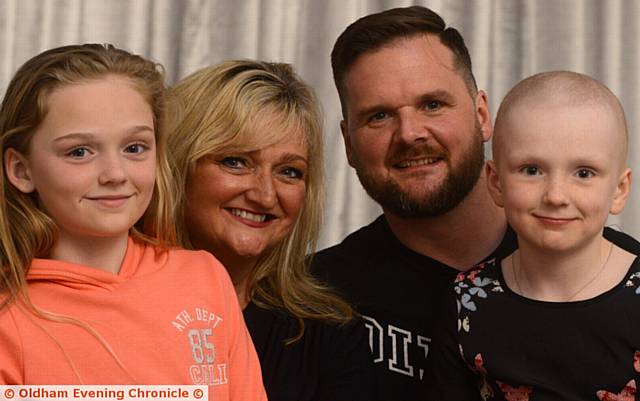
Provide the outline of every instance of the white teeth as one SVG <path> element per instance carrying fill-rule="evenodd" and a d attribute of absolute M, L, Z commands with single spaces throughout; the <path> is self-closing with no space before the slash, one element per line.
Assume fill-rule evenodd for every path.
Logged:
<path fill-rule="evenodd" d="M 404 161 L 398 164 L 398 167 L 402 168 L 418 166 L 431 164 L 436 162 L 439 160 L 435 158 L 424 158 L 426 159 Z"/>
<path fill-rule="evenodd" d="M 256 222 L 263 222 L 267 219 L 267 215 L 261 214 L 254 214 L 243 210 L 235 209 L 231 209 L 231 213 L 236 216 Z"/>

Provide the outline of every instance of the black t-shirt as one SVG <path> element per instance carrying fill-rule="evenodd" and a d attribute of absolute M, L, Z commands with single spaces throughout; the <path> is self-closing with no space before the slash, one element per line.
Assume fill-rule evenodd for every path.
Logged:
<path fill-rule="evenodd" d="M 636 259 L 621 282 L 612 289 L 591 299 L 573 302 L 545 302 L 528 299 L 511 291 L 505 283 L 500 266 L 501 258 L 497 258 L 460 275 L 449 290 L 445 317 L 434 338 L 437 344 L 430 357 L 429 385 L 429 399 L 440 401 L 493 400 L 562 401 L 635 400 L 636 384 L 640 384 L 640 260 Z M 625 234 L 605 228 L 605 237 L 628 252 L 639 254 L 640 244 Z"/>
<path fill-rule="evenodd" d="M 382 400 L 397 401 L 424 400 L 423 378 L 436 315 L 440 315 L 446 293 L 458 272 L 449 266 L 408 249 L 393 235 L 384 216 L 380 216 L 372 223 L 351 234 L 340 244 L 319 252 L 314 257 L 312 264 L 313 273 L 331 285 L 363 315 L 364 323 L 369 332 L 370 345 L 376 367 L 377 397 Z M 488 258 L 509 254 L 517 247 L 514 233 L 509 228 L 501 244 Z M 460 246 L 473 246 L 473 244 L 460 244 Z"/>
<path fill-rule="evenodd" d="M 243 312 L 244 318 L 260 360 L 265 388 L 270 401 L 370 401 L 373 397 L 373 366 L 368 347 L 366 332 L 358 320 L 344 326 L 314 320 L 305 319 L 305 330 L 303 338 L 287 346 L 285 341 L 296 336 L 299 330 L 298 322 L 289 312 L 279 309 L 264 309 L 250 302 Z"/>

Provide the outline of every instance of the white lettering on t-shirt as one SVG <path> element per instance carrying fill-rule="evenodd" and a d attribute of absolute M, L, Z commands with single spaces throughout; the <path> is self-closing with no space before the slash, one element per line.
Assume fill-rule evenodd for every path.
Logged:
<path fill-rule="evenodd" d="M 224 336 L 220 338 L 216 336 L 216 329 L 224 320 L 223 318 L 203 307 L 193 307 L 190 312 L 185 309 L 178 313 L 175 318 L 171 323 L 176 330 L 181 333 L 186 334 L 190 351 L 194 364 L 189 366 L 189 374 L 193 384 L 214 386 L 228 384 L 227 365 L 224 354 L 217 355 L 216 342 L 224 341 Z"/>
<path fill-rule="evenodd" d="M 374 363 L 381 363 L 385 361 L 389 370 L 398 373 L 411 377 L 416 377 L 415 371 L 416 367 L 411 362 L 418 360 L 417 379 L 423 380 L 424 370 L 421 366 L 425 366 L 431 340 L 430 338 L 390 324 L 382 325 L 373 317 L 362 315 L 365 327 L 369 330 L 369 343 L 374 359 Z M 385 344 L 387 344 L 387 348 L 385 351 Z"/>
<path fill-rule="evenodd" d="M 384 360 L 383 338 L 384 334 L 382 327 L 378 323 L 375 319 L 363 315 L 364 324 L 367 328 L 369 332 L 369 343 L 374 359 L 374 363 L 378 363 Z"/>
<path fill-rule="evenodd" d="M 425 360 L 426 360 L 429 350 L 429 345 L 431 341 L 431 339 L 420 335 L 417 335 L 417 346 L 424 349 L 424 356 Z M 421 380 L 422 380 L 424 373 L 424 369 L 419 369 L 419 376 Z"/>
<path fill-rule="evenodd" d="M 408 344 L 411 343 L 411 332 L 391 325 L 388 325 L 388 334 L 392 340 L 392 352 L 390 360 L 388 362 L 389 370 L 404 374 L 413 378 L 413 367 L 409 365 L 409 357 Z M 398 344 L 400 341 L 402 343 L 401 350 Z"/>
<path fill-rule="evenodd" d="M 171 322 L 174 327 L 179 331 L 182 332 L 182 331 L 189 323 L 193 321 L 193 319 L 186 309 L 176 315 L 175 320 Z"/>

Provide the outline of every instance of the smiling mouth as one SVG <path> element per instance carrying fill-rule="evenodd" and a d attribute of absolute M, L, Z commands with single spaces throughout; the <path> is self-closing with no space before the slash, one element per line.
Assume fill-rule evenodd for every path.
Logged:
<path fill-rule="evenodd" d="M 118 200 L 127 199 L 133 196 L 134 195 L 110 195 L 108 196 L 102 196 L 88 197 L 88 199 L 101 201 L 102 200 L 107 201 Z"/>
<path fill-rule="evenodd" d="M 128 203 L 128 200 L 135 195 L 131 194 L 129 195 L 113 195 L 101 196 L 87 197 L 87 199 L 109 209 L 118 209 Z"/>
<path fill-rule="evenodd" d="M 394 167 L 402 169 L 407 168 L 421 166 L 434 164 L 442 160 L 442 158 L 436 157 L 429 157 L 425 158 L 412 160 L 404 160 L 398 163 L 394 164 Z"/>
<path fill-rule="evenodd" d="M 266 222 L 275 219 L 275 216 L 271 214 L 259 214 L 246 211 L 246 210 L 231 208 L 232 209 L 227 209 L 232 215 L 248 220 L 259 223 Z"/>
<path fill-rule="evenodd" d="M 576 219 L 572 218 L 557 217 L 539 216 L 534 216 L 544 222 L 545 222 L 553 224 L 563 224 L 568 223 Z"/>

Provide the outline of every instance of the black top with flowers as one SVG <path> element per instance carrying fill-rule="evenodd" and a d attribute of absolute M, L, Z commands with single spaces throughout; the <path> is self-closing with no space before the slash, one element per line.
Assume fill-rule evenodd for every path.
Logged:
<path fill-rule="evenodd" d="M 438 330 L 429 359 L 431 366 L 429 381 L 431 399 L 443 401 L 486 400 L 529 401 L 542 400 L 590 400 L 623 401 L 635 400 L 636 386 L 640 384 L 640 261 L 636 258 L 623 280 L 612 289 L 592 299 L 574 302 L 546 302 L 527 299 L 511 291 L 506 285 L 500 267 L 500 258 L 479 265 L 475 268 L 457 277 L 446 314 Z M 640 244 L 628 235 L 605 228 L 605 237 L 617 245 L 635 254 L 640 254 Z"/>

